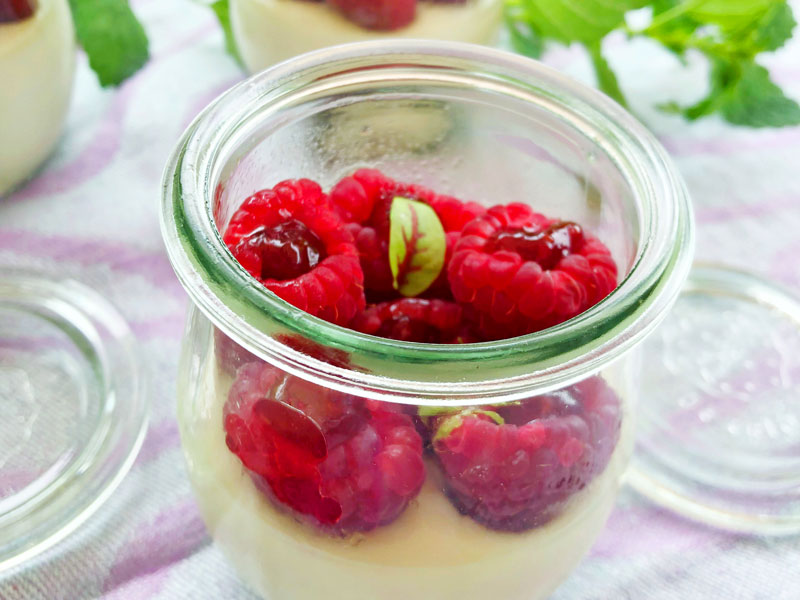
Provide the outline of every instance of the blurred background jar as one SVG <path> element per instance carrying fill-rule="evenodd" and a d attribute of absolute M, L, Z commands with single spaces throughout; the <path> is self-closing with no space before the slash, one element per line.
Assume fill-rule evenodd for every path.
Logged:
<path fill-rule="evenodd" d="M 30 177 L 51 153 L 60 135 L 66 116 L 71 94 L 75 64 L 75 37 L 67 0 L 0 0 L 0 76 L 3 92 L 0 96 L 0 197 L 10 192 Z"/>
<path fill-rule="evenodd" d="M 230 0 L 230 17 L 234 35 L 241 58 L 248 71 L 255 72 L 296 55 L 329 46 L 358 41 L 387 39 L 397 37 L 445 40 L 489 44 L 496 39 L 502 16 L 503 0 L 408 0 L 399 2 L 380 0 Z"/>

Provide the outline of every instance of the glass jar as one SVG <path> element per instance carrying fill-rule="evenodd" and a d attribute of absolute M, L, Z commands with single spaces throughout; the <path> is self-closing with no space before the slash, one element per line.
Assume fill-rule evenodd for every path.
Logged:
<path fill-rule="evenodd" d="M 533 61 L 489 48 L 445 42 L 360 43 L 323 50 L 288 61 L 233 88 L 208 107 L 186 132 L 165 171 L 162 228 L 172 264 L 192 300 L 178 382 L 180 429 L 191 481 L 210 533 L 250 587 L 273 600 L 313 598 L 404 600 L 422 594 L 442 600 L 491 597 L 506 600 L 544 598 L 567 576 L 603 528 L 631 451 L 634 402 L 640 368 L 632 351 L 666 314 L 688 273 L 693 246 L 693 223 L 687 193 L 668 156 L 648 131 L 611 100 Z M 621 284 L 606 299 L 573 319 L 539 333 L 493 342 L 457 345 L 419 344 L 372 337 L 327 323 L 283 302 L 247 274 L 224 247 L 220 233 L 246 196 L 286 178 L 310 177 L 327 189 L 342 176 L 364 166 L 379 168 L 394 178 L 487 204 L 525 201 L 547 215 L 578 221 L 607 244 L 619 268 Z M 260 424 L 243 428 L 242 414 L 252 415 Z M 511 443 L 496 437 L 500 420 Z M 254 466 L 266 454 L 271 465 Z"/>
<path fill-rule="evenodd" d="M 60 135 L 67 112 L 72 88 L 76 52 L 75 37 L 68 0 L 40 0 L 33 16 L 15 23 L 0 23 L 0 79 L 3 83 L 3 91 L 0 95 L 0 197 L 8 193 L 31 176 L 52 151 Z"/>
<path fill-rule="evenodd" d="M 367 29 L 348 19 L 326 3 L 307 0 L 232 0 L 230 6 L 232 27 L 238 50 L 246 67 L 252 74 L 278 62 L 309 51 L 344 43 L 372 40 L 388 41 L 396 37 L 446 40 L 485 44 L 493 43 L 497 35 L 502 15 L 503 0 L 466 0 L 462 2 L 423 0 L 417 2 L 415 15 L 410 23 L 389 31 Z"/>

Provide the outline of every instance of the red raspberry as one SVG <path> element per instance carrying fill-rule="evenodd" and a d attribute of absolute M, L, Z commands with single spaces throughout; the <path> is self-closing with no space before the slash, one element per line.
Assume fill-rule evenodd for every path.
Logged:
<path fill-rule="evenodd" d="M 482 206 L 473 202 L 463 202 L 451 196 L 439 195 L 422 186 L 397 182 L 375 169 L 361 169 L 336 184 L 331 192 L 331 203 L 334 209 L 345 222 L 355 241 L 360 257 L 366 289 L 382 297 L 398 297 L 393 288 L 393 278 L 389 264 L 388 253 L 391 202 L 397 195 L 428 203 L 437 214 L 447 235 L 447 252 L 445 266 L 440 276 L 426 291 L 427 296 L 447 299 L 451 297 L 447 276 L 447 262 L 465 224 L 486 212 Z"/>
<path fill-rule="evenodd" d="M 600 378 L 596 377 L 556 393 L 479 411 L 468 411 L 434 419 L 434 451 L 445 476 L 446 493 L 460 512 L 493 529 L 511 531 L 521 531 L 542 525 L 557 516 L 570 496 L 582 489 L 604 470 L 618 441 L 621 416 L 619 398 Z M 495 419 L 505 421 L 499 425 Z"/>
<path fill-rule="evenodd" d="M 0 23 L 21 21 L 30 17 L 34 14 L 35 8 L 35 2 L 32 0 L 0 0 Z"/>
<path fill-rule="evenodd" d="M 422 443 L 411 416 L 389 404 L 363 399 L 327 389 L 286 374 L 266 364 L 252 363 L 240 368 L 223 411 L 227 445 L 249 471 L 257 486 L 274 502 L 333 535 L 345 535 L 359 531 L 367 531 L 395 520 L 420 490 L 425 478 Z"/>
<path fill-rule="evenodd" d="M 483 206 L 474 202 L 463 202 L 451 196 L 441 195 L 432 197 L 429 203 L 436 213 L 441 222 L 445 232 L 461 232 L 466 225 L 476 218 L 485 214 L 486 210 Z"/>
<path fill-rule="evenodd" d="M 454 303 L 437 299 L 405 298 L 371 306 L 355 317 L 350 326 L 355 330 L 380 337 L 406 341 L 429 343 L 466 343 L 479 341 L 472 333 L 465 322 L 462 307 Z"/>
<path fill-rule="evenodd" d="M 340 11 L 345 17 L 363 28 L 386 31 L 395 30 L 406 26 L 414 20 L 416 11 L 416 0 L 327 0 L 328 4 Z"/>
<path fill-rule="evenodd" d="M 481 316 L 481 329 L 488 338 L 501 339 L 538 331 L 565 321 L 588 309 L 610 293 L 616 285 L 617 269 L 609 251 L 599 240 L 584 233 L 577 224 L 548 219 L 522 203 L 493 207 L 464 227 L 448 267 L 448 276 L 453 296 L 457 301 L 472 306 Z"/>
<path fill-rule="evenodd" d="M 340 349 L 324 346 L 310 339 L 297 335 L 290 335 L 282 334 L 277 337 L 278 340 L 296 351 L 315 359 L 343 369 L 356 369 L 351 363 L 349 354 L 345 351 Z"/>
<path fill-rule="evenodd" d="M 238 369 L 242 366 L 249 363 L 259 361 L 260 359 L 237 343 L 220 330 L 214 327 L 214 352 L 217 364 L 222 371 L 230 375 L 235 375 Z"/>
<path fill-rule="evenodd" d="M 328 199 L 317 184 L 308 179 L 283 181 L 273 188 L 260 191 L 246 199 L 231 220 L 223 239 L 235 257 L 246 270 L 282 299 L 313 315 L 343 326 L 359 311 L 364 308 L 363 277 L 353 239 L 329 204 Z"/>
<path fill-rule="evenodd" d="M 235 375 L 238 369 L 248 363 L 263 361 L 230 338 L 220 330 L 214 327 L 214 351 L 218 366 L 224 372 L 230 375 Z M 298 335 L 284 334 L 277 336 L 277 340 L 295 350 L 315 359 L 340 368 L 350 369 L 354 368 L 350 362 L 348 353 L 342 350 L 324 346 Z"/>

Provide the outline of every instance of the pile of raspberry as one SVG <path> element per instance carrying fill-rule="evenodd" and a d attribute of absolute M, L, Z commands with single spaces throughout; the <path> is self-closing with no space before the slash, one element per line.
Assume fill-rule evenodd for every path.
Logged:
<path fill-rule="evenodd" d="M 415 20 L 417 8 L 417 0 L 296 0 L 305 1 L 324 2 L 352 22 L 366 29 L 388 31 L 396 30 L 405 27 Z M 438 4 L 464 4 L 468 0 L 425 0 L 426 2 Z"/>
<path fill-rule="evenodd" d="M 488 207 L 432 192 L 425 187 L 398 182 L 373 169 L 361 169 L 339 181 L 327 195 L 316 183 L 306 179 L 285 181 L 249 196 L 232 218 L 223 239 L 235 258 L 250 273 L 281 298 L 316 317 L 369 334 L 410 342 L 461 343 L 502 339 L 539 331 L 567 320 L 590 308 L 613 290 L 617 280 L 617 268 L 606 246 L 575 223 L 549 218 L 518 202 Z M 389 250 L 392 203 L 399 197 L 431 207 L 444 234 L 443 262 L 439 275 L 414 297 L 403 297 L 390 267 Z"/>
<path fill-rule="evenodd" d="M 512 203 L 486 208 L 415 185 L 398 182 L 373 169 L 361 169 L 339 181 L 326 195 L 317 183 L 305 179 L 285 181 L 249 196 L 230 220 L 223 239 L 236 259 L 254 277 L 281 298 L 316 317 L 372 335 L 405 341 L 446 344 L 480 342 L 532 333 L 570 319 L 606 297 L 616 285 L 617 269 L 608 249 L 578 224 L 545 217 L 526 204 Z M 494 530 L 522 531 L 543 525 L 559 513 L 569 498 L 604 469 L 617 442 L 621 418 L 619 398 L 596 376 L 559 392 L 502 405 L 432 412 L 367 400 L 308 383 L 267 364 L 218 335 L 216 354 L 222 368 L 236 376 L 223 412 L 226 442 L 267 498 L 293 516 L 331 534 L 343 536 L 384 526 L 398 518 L 419 492 L 430 468 L 439 469 L 447 496 L 461 513 Z M 410 213 L 405 231 L 393 224 L 397 201 Z M 404 252 L 393 262 L 389 254 L 397 251 L 397 231 L 402 231 Z M 425 246 L 421 238 L 439 240 Z"/>

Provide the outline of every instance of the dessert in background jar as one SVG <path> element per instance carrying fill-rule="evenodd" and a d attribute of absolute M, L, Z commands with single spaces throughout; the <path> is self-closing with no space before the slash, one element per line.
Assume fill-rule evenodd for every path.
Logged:
<path fill-rule="evenodd" d="M 0 0 L 0 79 L 3 91 L 0 95 L 0 196 L 7 194 L 30 177 L 49 155 L 59 138 L 68 108 L 72 87 L 75 58 L 75 40 L 68 0 Z"/>
<path fill-rule="evenodd" d="M 231 0 L 230 7 L 232 24 L 237 46 L 247 69 L 252 73 L 296 55 L 320 48 L 351 42 L 402 37 L 421 39 L 436 39 L 488 44 L 494 42 L 501 20 L 503 0 Z"/>

